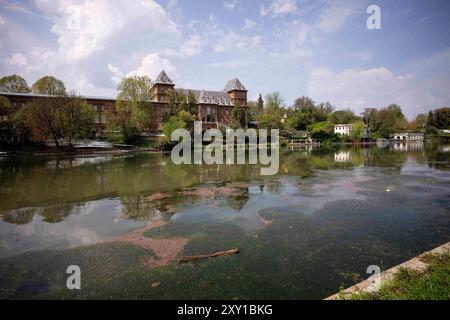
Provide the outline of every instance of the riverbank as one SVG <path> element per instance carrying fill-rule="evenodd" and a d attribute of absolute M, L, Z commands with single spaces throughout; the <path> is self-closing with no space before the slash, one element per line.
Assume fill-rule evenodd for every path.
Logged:
<path fill-rule="evenodd" d="M 408 261 L 381 273 L 381 287 L 377 288 L 374 284 L 374 276 L 327 298 L 325 300 L 414 300 L 426 299 L 445 300 L 450 299 L 450 242 L 449 242 L 430 251 L 424 253 Z"/>
<path fill-rule="evenodd" d="M 132 149 L 87 149 L 76 149 L 66 150 L 62 149 L 60 150 L 53 148 L 43 149 L 39 150 L 15 151 L 7 151 L 0 153 L 0 157 L 19 156 L 67 156 L 88 155 L 92 155 L 127 154 L 143 152 L 161 152 L 155 148 L 149 147 L 137 147 Z"/>

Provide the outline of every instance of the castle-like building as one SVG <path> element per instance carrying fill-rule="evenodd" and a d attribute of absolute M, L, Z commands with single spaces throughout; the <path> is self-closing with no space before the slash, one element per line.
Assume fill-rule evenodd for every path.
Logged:
<path fill-rule="evenodd" d="M 190 91 L 195 97 L 198 118 L 202 123 L 204 129 L 214 128 L 218 128 L 220 124 L 227 125 L 231 124 L 232 115 L 232 111 L 235 105 L 241 105 L 243 112 L 243 116 L 246 124 L 248 118 L 247 95 L 247 90 L 237 78 L 227 82 L 223 91 L 192 90 L 188 89 L 176 88 L 173 82 L 163 70 L 151 84 L 151 97 L 152 107 L 155 108 L 157 121 L 152 129 L 162 129 L 164 120 L 168 107 L 168 91 L 172 90 L 176 93 L 183 92 L 187 98 Z M 97 115 L 94 121 L 98 127 L 98 131 L 102 132 L 105 127 L 107 120 L 107 114 L 114 110 L 115 102 L 115 98 L 83 96 L 86 101 L 95 108 Z M 24 107 L 34 99 L 46 99 L 52 97 L 48 95 L 29 93 L 18 93 L 0 92 L 0 96 L 3 96 L 9 99 L 14 109 L 17 110 Z"/>
<path fill-rule="evenodd" d="M 242 106 L 243 114 L 246 124 L 248 119 L 247 96 L 247 90 L 237 78 L 228 81 L 223 90 L 219 91 L 196 90 L 190 89 L 176 88 L 173 82 L 163 70 L 152 83 L 151 92 L 151 100 L 156 110 L 158 122 L 158 127 L 162 126 L 164 115 L 167 109 L 169 100 L 168 91 L 171 90 L 176 93 L 183 93 L 187 98 L 190 92 L 195 96 L 198 118 L 202 123 L 204 129 L 217 128 L 220 124 L 229 125 L 232 118 L 232 111 L 235 105 Z"/>

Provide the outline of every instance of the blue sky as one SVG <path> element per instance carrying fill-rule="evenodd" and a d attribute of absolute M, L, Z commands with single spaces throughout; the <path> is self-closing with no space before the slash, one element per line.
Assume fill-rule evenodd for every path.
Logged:
<path fill-rule="evenodd" d="M 392 103 L 399 103 L 408 117 L 435 108 L 450 104 L 450 0 L 393 0 L 379 1 L 353 0 L 185 0 L 42 0 L 10 1 L 0 0 L 0 75 L 19 73 L 31 84 L 39 77 L 50 74 L 62 79 L 68 89 L 87 95 L 115 96 L 117 84 L 121 77 L 129 75 L 147 75 L 152 79 L 164 68 L 178 87 L 201 89 L 222 90 L 227 80 L 237 76 L 249 91 L 249 98 L 253 99 L 259 95 L 279 90 L 289 107 L 298 96 L 308 95 L 318 102 L 329 101 L 338 109 L 348 107 L 359 113 L 364 107 L 382 107 Z M 377 4 L 381 10 L 381 30 L 370 30 L 366 28 L 367 6 Z"/>

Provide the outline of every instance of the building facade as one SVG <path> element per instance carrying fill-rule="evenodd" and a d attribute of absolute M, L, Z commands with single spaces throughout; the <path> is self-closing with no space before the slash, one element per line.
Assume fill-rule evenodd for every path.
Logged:
<path fill-rule="evenodd" d="M 202 123 L 204 129 L 214 128 L 218 128 L 220 124 L 229 125 L 232 120 L 232 112 L 235 105 L 241 106 L 243 111 L 244 122 L 248 123 L 247 90 L 237 78 L 228 81 L 222 91 L 197 90 L 193 89 L 176 88 L 173 82 L 163 70 L 152 83 L 151 92 L 151 99 L 156 111 L 158 122 L 158 128 L 161 129 L 165 113 L 167 109 L 169 101 L 169 89 L 177 94 L 182 92 L 187 99 L 190 93 L 194 95 L 196 103 L 196 111 L 198 118 Z"/>
<path fill-rule="evenodd" d="M 92 105 L 97 114 L 93 121 L 97 126 L 99 131 L 103 130 L 106 124 L 107 119 L 106 114 L 112 111 L 115 105 L 115 99 L 106 97 L 83 96 L 82 98 L 89 104 Z M 52 97 L 51 95 L 38 94 L 30 93 L 16 93 L 0 92 L 0 96 L 6 97 L 10 102 L 14 110 L 18 110 L 25 107 L 29 103 L 34 100 L 38 99 L 48 99 Z"/>
<path fill-rule="evenodd" d="M 346 135 L 350 135 L 352 129 L 352 125 L 350 124 L 338 124 L 334 126 L 334 132 L 335 134 Z"/>
<path fill-rule="evenodd" d="M 169 101 L 169 90 L 173 90 L 176 93 L 184 93 L 187 98 L 190 92 L 194 95 L 196 103 L 196 111 L 198 118 L 202 123 L 204 129 L 214 128 L 218 128 L 220 124 L 229 125 L 232 119 L 232 112 L 235 105 L 241 105 L 246 124 L 248 121 L 247 90 L 237 78 L 229 80 L 222 91 L 193 90 L 180 88 L 175 88 L 175 85 L 163 70 L 151 84 L 151 97 L 152 107 L 155 108 L 156 113 L 154 129 L 162 129 L 164 119 L 168 109 Z M 97 115 L 94 121 L 97 125 L 100 132 L 104 129 L 107 121 L 107 114 L 114 110 L 116 99 L 114 98 L 87 96 L 82 97 L 88 103 L 94 107 Z M 14 93 L 0 92 L 0 96 L 6 97 L 11 103 L 12 107 L 16 110 L 22 108 L 35 99 L 47 99 L 52 97 L 48 95 L 28 93 Z"/>

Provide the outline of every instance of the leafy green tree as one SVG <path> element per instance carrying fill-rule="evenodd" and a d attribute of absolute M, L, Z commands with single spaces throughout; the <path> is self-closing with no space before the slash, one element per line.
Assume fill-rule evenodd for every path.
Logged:
<path fill-rule="evenodd" d="M 189 113 L 196 116 L 196 118 L 198 117 L 197 104 L 196 99 L 194 93 L 190 90 L 189 89 L 187 100 L 187 109 Z"/>
<path fill-rule="evenodd" d="M 72 94 L 70 95 L 56 96 L 43 99 L 34 99 L 26 108 L 27 125 L 31 130 L 35 141 L 43 141 L 48 138 L 52 138 L 56 146 L 60 148 L 59 139 L 67 139 L 69 146 L 72 146 L 73 139 L 80 138 L 85 138 L 91 135 L 95 131 L 94 120 L 96 114 L 94 107 L 88 104 L 85 100 L 78 96 Z M 18 116 L 15 120 L 20 124 L 21 119 Z"/>
<path fill-rule="evenodd" d="M 196 119 L 196 115 L 194 115 L 190 113 L 185 110 L 181 110 L 178 115 L 179 119 L 185 123 L 185 128 L 191 132 L 191 135 L 194 131 L 194 123 Z"/>
<path fill-rule="evenodd" d="M 180 111 L 184 111 L 189 112 L 188 109 L 188 101 L 186 96 L 184 92 L 182 91 L 178 91 L 177 94 L 177 101 L 179 106 L 178 107 Z"/>
<path fill-rule="evenodd" d="M 414 120 L 412 126 L 413 128 L 411 129 L 416 130 L 421 130 L 425 129 L 428 121 L 428 116 L 425 114 L 418 114 Z"/>
<path fill-rule="evenodd" d="M 166 93 L 168 101 L 168 106 L 167 110 L 166 119 L 171 118 L 169 117 L 175 116 L 179 113 L 180 109 L 179 101 L 177 96 L 177 92 L 175 90 L 169 89 Z"/>
<path fill-rule="evenodd" d="M 18 75 L 14 74 L 14 75 L 5 76 L 1 78 L 0 79 L 0 92 L 19 93 L 28 93 L 31 91 L 25 79 L 21 77 Z"/>
<path fill-rule="evenodd" d="M 316 106 L 314 102 L 310 97 L 302 96 L 294 101 L 293 109 L 294 111 L 288 121 L 289 126 L 297 130 L 306 130 L 308 126 L 314 123 L 326 121 L 333 110 L 333 108 L 330 103 L 322 103 Z"/>
<path fill-rule="evenodd" d="M 378 115 L 379 126 L 378 133 L 383 137 L 388 138 L 390 134 L 400 131 L 405 130 L 407 121 L 401 109 L 401 107 L 395 104 L 391 104 L 386 108 L 379 110 Z"/>
<path fill-rule="evenodd" d="M 186 128 L 187 125 L 186 124 L 179 116 L 171 116 L 164 124 L 163 129 L 163 133 L 166 137 L 170 139 L 173 131 L 175 131 L 177 129 L 181 129 Z"/>
<path fill-rule="evenodd" d="M 156 124 L 154 108 L 151 101 L 151 82 L 149 78 L 145 76 L 134 76 L 132 77 L 124 78 L 119 85 L 115 108 L 115 112 L 109 116 L 109 120 L 108 131 L 113 132 L 120 130 L 123 142 L 128 143 L 135 143 L 143 131 L 151 129 Z"/>
<path fill-rule="evenodd" d="M 358 120 L 353 122 L 352 123 L 352 128 L 350 133 L 350 137 L 354 140 L 361 140 L 363 137 L 364 139 L 364 131 L 365 125 L 363 121 L 362 120 Z"/>
<path fill-rule="evenodd" d="M 60 80 L 52 76 L 45 76 L 36 81 L 32 86 L 32 91 L 37 94 L 58 95 L 65 95 L 66 91 L 66 89 L 64 83 Z"/>
<path fill-rule="evenodd" d="M 347 124 L 351 123 L 357 118 L 353 111 L 349 109 L 344 109 L 346 110 L 338 110 L 332 113 L 329 120 L 335 124 Z"/>
<path fill-rule="evenodd" d="M 432 112 L 434 111 L 429 111 L 427 119 L 427 124 L 426 129 L 427 133 L 436 133 L 437 131 L 438 124 L 434 113 Z"/>
<path fill-rule="evenodd" d="M 437 128 L 440 129 L 450 129 L 450 108 L 448 107 L 445 107 L 437 109 L 434 111 L 434 115 L 436 119 Z"/>
<path fill-rule="evenodd" d="M 249 101 L 248 100 L 247 105 L 249 111 L 248 116 L 248 120 L 251 121 L 255 121 L 258 113 L 258 107 L 257 102 L 253 101 Z"/>
<path fill-rule="evenodd" d="M 366 125 L 368 125 L 371 131 L 375 132 L 378 131 L 380 125 L 379 118 L 379 113 L 377 109 L 375 108 L 365 108 L 363 112 L 361 113 L 362 119 Z"/>
<path fill-rule="evenodd" d="M 30 129 L 27 122 L 27 112 L 28 108 L 22 108 L 17 111 L 13 113 L 11 121 L 13 130 L 12 133 L 17 140 L 16 141 L 18 145 L 23 144 L 29 141 L 30 139 L 31 134 L 30 133 Z"/>
<path fill-rule="evenodd" d="M 327 140 L 333 138 L 334 134 L 334 124 L 328 121 L 322 121 L 324 122 L 319 122 L 309 125 L 307 129 L 310 133 L 312 138 L 319 140 Z"/>
<path fill-rule="evenodd" d="M 284 128 L 283 117 L 283 109 L 282 109 L 274 107 L 266 109 L 263 113 L 259 115 L 259 126 L 260 128 L 269 129 L 282 129 Z"/>
<path fill-rule="evenodd" d="M 232 116 L 231 125 L 230 123 L 231 128 L 236 129 L 245 127 L 246 123 L 245 122 L 245 111 L 243 107 L 241 106 L 239 102 L 236 102 L 233 108 L 232 112 Z"/>

